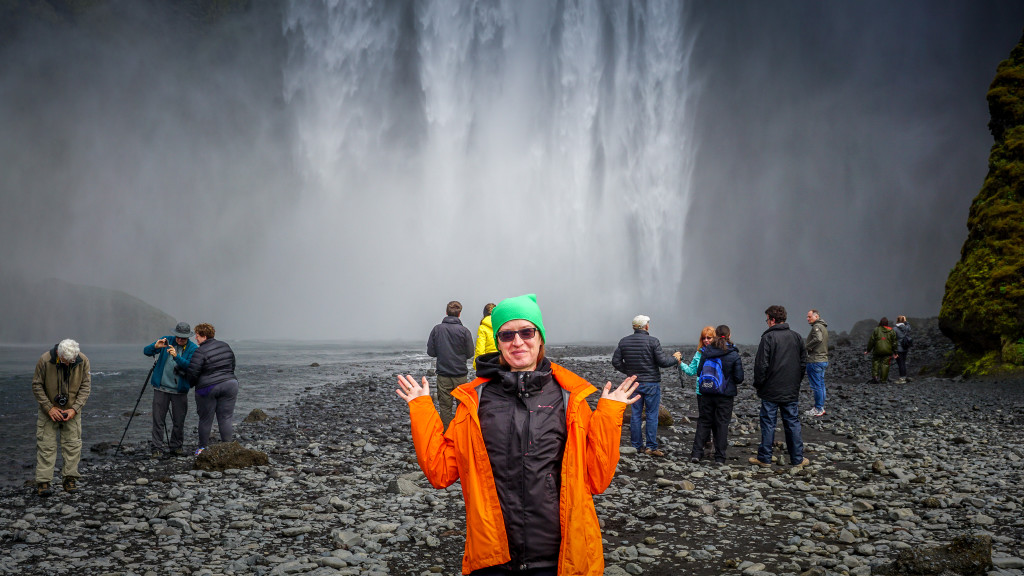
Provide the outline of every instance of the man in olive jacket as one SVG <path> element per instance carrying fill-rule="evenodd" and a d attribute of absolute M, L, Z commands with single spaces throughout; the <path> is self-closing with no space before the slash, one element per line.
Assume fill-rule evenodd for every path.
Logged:
<path fill-rule="evenodd" d="M 35 368 L 32 384 L 33 393 L 39 405 L 36 427 L 37 441 L 37 460 L 35 477 L 37 485 L 37 494 L 44 497 L 52 494 L 51 483 L 53 479 L 57 447 L 61 448 L 63 460 L 62 478 L 64 491 L 70 492 L 77 489 L 78 467 L 81 455 L 81 412 L 91 392 L 90 362 L 80 351 L 79 345 L 75 340 L 65 339 L 40 357 Z"/>
<path fill-rule="evenodd" d="M 807 314 L 807 321 L 811 328 L 806 338 L 805 345 L 807 352 L 807 364 L 806 369 L 808 380 L 814 399 L 814 406 L 807 412 L 807 416 L 820 417 L 825 415 L 826 389 L 824 379 L 825 371 L 828 365 L 828 333 L 826 321 L 822 320 L 818 311 L 812 308 Z"/>
<path fill-rule="evenodd" d="M 761 401 L 760 419 L 761 441 L 756 457 L 749 458 L 750 463 L 764 467 L 771 467 L 774 438 L 778 412 L 782 415 L 787 447 L 793 466 L 803 466 L 809 464 L 809 460 L 803 457 L 803 447 L 799 417 L 799 389 L 805 370 L 807 354 L 803 338 L 786 324 L 787 314 L 785 308 L 774 304 L 765 311 L 768 328 L 762 335 L 755 359 L 753 385 Z"/>

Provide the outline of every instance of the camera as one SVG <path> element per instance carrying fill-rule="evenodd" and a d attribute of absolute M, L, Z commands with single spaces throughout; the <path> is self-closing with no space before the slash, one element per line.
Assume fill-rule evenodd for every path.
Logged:
<path fill-rule="evenodd" d="M 69 397 L 65 394 L 58 394 L 54 399 L 54 403 L 59 406 L 62 407 L 66 406 Z"/>

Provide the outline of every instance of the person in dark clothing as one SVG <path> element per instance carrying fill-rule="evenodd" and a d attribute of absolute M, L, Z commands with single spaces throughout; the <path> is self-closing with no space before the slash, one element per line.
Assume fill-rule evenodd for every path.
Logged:
<path fill-rule="evenodd" d="M 644 315 L 637 315 L 632 322 L 634 333 L 621 339 L 612 357 L 613 367 L 620 372 L 635 376 L 639 384 L 636 393 L 643 400 L 633 404 L 630 421 L 630 437 L 632 446 L 641 452 L 658 457 L 664 456 L 664 452 L 658 449 L 657 431 L 661 394 L 661 377 L 660 368 L 675 366 L 677 361 L 670 355 L 664 352 L 659 340 L 649 334 L 650 318 Z M 646 435 L 641 427 L 646 424 Z"/>
<path fill-rule="evenodd" d="M 477 378 L 453 391 L 459 401 L 454 418 L 445 432 L 433 406 L 426 377 L 419 384 L 411 375 L 399 375 L 397 395 L 408 403 L 414 445 L 421 469 L 434 487 L 443 488 L 460 481 L 465 501 L 466 539 L 461 572 L 475 576 L 516 574 L 543 576 L 562 574 L 597 576 L 604 574 L 604 557 L 600 527 L 592 497 L 609 486 L 618 463 L 622 416 L 626 406 L 634 401 L 635 377 L 628 377 L 615 391 L 607 381 L 593 411 L 585 398 L 599 391 L 583 379 L 545 357 L 545 327 L 534 294 L 505 299 L 492 312 L 497 351 L 477 357 Z"/>
<path fill-rule="evenodd" d="M 805 371 L 807 354 L 803 338 L 786 324 L 787 315 L 784 306 L 772 305 L 765 311 L 768 328 L 762 335 L 755 358 L 753 386 L 761 400 L 760 418 L 761 440 L 756 457 L 749 458 L 749 463 L 764 467 L 771 467 L 774 438 L 778 412 L 782 415 L 787 447 L 791 464 L 795 466 L 804 466 L 810 463 L 803 455 L 803 446 L 799 416 L 799 389 Z"/>
<path fill-rule="evenodd" d="M 452 391 L 458 386 L 467 382 L 468 370 L 465 362 L 474 356 L 475 345 L 472 334 L 461 322 L 460 317 L 462 306 L 459 301 L 450 301 L 446 308 L 446 317 L 432 329 L 427 341 L 427 355 L 436 359 L 438 409 L 444 428 L 447 428 L 454 415 Z"/>
<path fill-rule="evenodd" d="M 896 332 L 890 327 L 888 317 L 882 317 L 878 325 L 873 331 L 868 341 L 865 354 L 871 354 L 871 379 L 868 383 L 887 383 L 891 362 L 897 351 Z"/>
<path fill-rule="evenodd" d="M 235 367 L 235 357 L 231 348 L 226 342 L 214 339 L 216 329 L 206 322 L 195 326 L 195 338 L 200 347 L 193 353 L 186 374 L 191 386 L 195 388 L 197 412 L 199 416 L 199 446 L 194 454 L 199 455 L 209 444 L 213 421 L 216 416 L 222 442 L 231 442 L 233 435 L 233 414 L 239 387 L 234 371 Z"/>
<path fill-rule="evenodd" d="M 913 340 L 911 334 L 911 326 L 907 320 L 906 316 L 900 315 L 897 318 L 897 322 L 893 328 L 897 344 L 896 353 L 896 357 L 899 373 L 899 378 L 896 384 L 905 384 L 910 380 L 907 376 L 907 367 L 906 363 Z"/>
<path fill-rule="evenodd" d="M 706 362 L 719 359 L 722 365 L 723 385 L 720 393 L 706 389 L 702 392 L 697 426 L 690 461 L 697 464 L 703 458 L 705 446 L 713 434 L 715 451 L 714 458 L 717 465 L 725 464 L 728 441 L 728 428 L 731 421 L 734 399 L 737 393 L 736 385 L 743 382 L 744 376 L 741 358 L 731 339 L 731 329 L 726 325 L 719 325 L 715 331 L 715 338 L 701 349 L 701 357 L 696 373 L 702 375 Z"/>

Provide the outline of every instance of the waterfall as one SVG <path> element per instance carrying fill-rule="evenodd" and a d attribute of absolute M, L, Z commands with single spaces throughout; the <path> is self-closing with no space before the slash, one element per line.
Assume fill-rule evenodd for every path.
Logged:
<path fill-rule="evenodd" d="M 416 277 L 407 301 L 440 307 L 451 297 L 483 302 L 526 292 L 538 292 L 542 306 L 574 322 L 558 332 L 562 338 L 587 339 L 623 331 L 634 313 L 667 314 L 682 295 L 683 242 L 695 148 L 692 135 L 696 91 L 688 70 L 693 41 L 684 4 L 676 0 L 618 1 L 424 0 L 420 1 L 294 0 L 286 6 L 283 26 L 289 49 L 284 78 L 286 108 L 294 117 L 294 161 L 306 184 L 298 196 L 313 244 L 331 246 L 349 270 L 371 265 L 378 280 L 391 286 Z"/>

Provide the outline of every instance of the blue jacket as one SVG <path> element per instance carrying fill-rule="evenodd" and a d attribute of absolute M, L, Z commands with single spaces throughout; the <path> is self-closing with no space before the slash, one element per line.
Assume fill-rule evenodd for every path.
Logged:
<path fill-rule="evenodd" d="M 184 372 L 189 365 L 192 356 L 199 347 L 190 339 L 182 352 L 172 359 L 181 373 L 175 383 L 168 385 L 162 382 L 166 362 L 169 357 L 168 348 L 156 349 L 156 341 L 146 346 L 143 351 L 144 355 L 152 357 L 158 355 L 150 383 L 154 388 L 177 392 L 189 392 L 189 382 L 184 376 Z M 171 335 L 163 337 L 170 343 L 175 342 L 175 336 Z"/>

